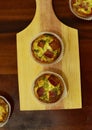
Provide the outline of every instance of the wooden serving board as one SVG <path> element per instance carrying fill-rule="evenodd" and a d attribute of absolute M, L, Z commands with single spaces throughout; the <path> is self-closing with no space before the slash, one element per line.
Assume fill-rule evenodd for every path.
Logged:
<path fill-rule="evenodd" d="M 57 19 L 57 18 L 54 13 L 52 6 L 52 0 L 36 0 L 36 12 L 34 18 L 28 27 L 26 28 L 22 31 L 17 34 L 17 49 L 18 69 L 19 89 L 20 106 L 20 110 L 38 110 L 66 109 L 82 108 L 81 95 L 81 90 L 80 71 L 80 66 L 79 51 L 78 34 L 78 30 L 72 28 L 65 25 Z M 58 73 L 61 74 L 65 81 L 67 86 L 68 93 L 66 98 L 65 98 L 60 102 L 58 104 L 52 105 L 41 104 L 41 103 L 37 101 L 32 92 L 32 86 L 33 82 L 38 75 L 39 74 L 45 70 L 50 70 Z M 41 32 L 45 32 L 47 31 L 53 32 L 55 33 L 61 37 L 64 43 L 64 46 L 65 50 L 63 59 L 57 64 L 50 66 L 45 67 L 35 62 L 31 55 L 31 45 L 30 45 L 33 38 Z"/>

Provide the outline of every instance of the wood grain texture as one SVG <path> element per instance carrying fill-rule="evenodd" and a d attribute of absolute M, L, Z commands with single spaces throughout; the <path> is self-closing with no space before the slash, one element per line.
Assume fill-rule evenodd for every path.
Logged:
<path fill-rule="evenodd" d="M 81 83 L 83 108 L 82 109 L 62 110 L 54 111 L 56 110 L 44 111 L 29 111 L 25 112 L 25 111 L 21 112 L 19 108 L 19 100 L 17 74 L 17 61 L 16 42 L 16 38 L 15 33 L 17 33 L 25 28 L 32 20 L 34 15 L 35 9 L 35 0 L 22 0 L 24 1 L 18 0 L 2 0 L 4 1 L 0 1 L 0 14 L 1 12 L 0 19 L 0 55 L 5 58 L 0 59 L 0 91 L 6 95 L 8 94 L 8 98 L 12 105 L 13 110 L 9 121 L 5 127 L 1 128 L 0 129 L 1 130 L 53 130 L 85 130 L 92 130 L 92 21 L 84 21 L 77 18 L 71 13 L 69 9 L 68 0 L 53 0 L 53 5 L 56 15 L 63 23 L 79 30 L 78 32 L 79 34 L 79 50 L 80 54 L 81 76 Z M 8 62 L 9 57 L 11 60 L 11 62 Z M 5 45 L 7 49 L 3 49 L 5 48 Z M 23 4 L 19 4 L 17 3 L 22 3 Z M 9 14 L 8 16 L 8 12 L 10 12 Z M 10 54 L 10 50 L 12 50 L 11 52 Z M 17 15 L 20 14 L 20 16 Z M 8 35 L 10 34 L 11 36 Z M 16 69 L 16 74 L 15 72 Z"/>
<path fill-rule="evenodd" d="M 58 20 L 54 13 L 52 6 L 52 0 L 42 1 L 44 0 L 36 0 L 37 7 L 35 16 L 31 24 L 26 28 L 22 31 L 17 34 L 17 45 L 18 65 L 18 69 L 19 85 L 20 105 L 20 110 L 36 110 L 55 109 L 62 109 L 62 108 L 66 109 L 81 108 L 81 90 L 80 71 L 79 55 L 78 36 L 78 31 L 65 25 Z M 38 102 L 37 102 L 32 93 L 31 86 L 32 88 L 32 84 L 35 79 L 40 72 L 44 71 L 45 70 L 51 70 L 57 72 L 59 72 L 64 78 L 67 85 L 68 92 L 67 99 L 66 97 L 63 101 L 58 104 L 52 107 L 48 107 L 45 105 L 41 104 Z M 31 55 L 31 50 L 30 45 L 31 47 L 31 42 L 35 36 L 39 34 L 41 32 L 45 32 L 43 31 L 48 31 L 53 32 L 59 35 L 62 39 L 64 43 L 64 46 L 65 50 L 63 60 L 57 64 L 50 67 L 49 66 L 46 68 L 42 66 L 35 62 Z M 25 94 L 26 91 L 26 96 Z"/>
<path fill-rule="evenodd" d="M 5 32 L 4 34 L 0 34 L 0 74 L 16 74 L 17 72 L 17 67 L 16 63 L 17 65 L 16 50 L 16 46 L 15 42 L 16 40 L 16 36 L 15 38 L 16 34 L 14 33 L 8 33 L 6 34 Z"/>

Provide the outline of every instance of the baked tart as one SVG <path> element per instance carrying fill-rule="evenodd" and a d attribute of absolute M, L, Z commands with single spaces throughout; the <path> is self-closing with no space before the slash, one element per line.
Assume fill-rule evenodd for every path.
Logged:
<path fill-rule="evenodd" d="M 71 4 L 70 2 L 71 6 L 73 13 L 74 13 L 80 17 L 87 18 L 91 17 L 92 19 L 92 0 L 70 0 Z"/>
<path fill-rule="evenodd" d="M 10 115 L 10 105 L 6 99 L 4 97 L 0 96 L 0 127 L 2 127 L 5 123 L 6 125 L 6 121 L 7 122 Z"/>
<path fill-rule="evenodd" d="M 44 73 L 39 76 L 38 77 L 35 81 L 34 83 L 33 90 L 35 97 L 40 101 L 44 103 L 50 104 L 51 103 L 55 103 L 60 100 L 62 96 L 63 98 L 65 91 L 65 84 L 63 80 L 59 75 L 55 73 L 46 72 Z"/>
<path fill-rule="evenodd" d="M 62 58 L 63 49 L 63 45 L 61 44 L 63 44 L 60 38 L 60 37 L 53 33 L 47 32 L 43 33 L 42 33 L 32 41 L 31 48 L 31 50 L 32 54 L 36 61 L 41 62 L 39 63 L 47 64 L 55 62 L 61 55 Z"/>

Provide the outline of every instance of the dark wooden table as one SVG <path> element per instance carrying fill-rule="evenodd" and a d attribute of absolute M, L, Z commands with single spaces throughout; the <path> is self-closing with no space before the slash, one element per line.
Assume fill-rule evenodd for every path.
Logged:
<path fill-rule="evenodd" d="M 16 33 L 24 29 L 32 20 L 34 16 L 35 12 L 36 5 L 35 4 L 35 0 L 3 0 L 1 1 L 0 2 L 0 94 L 4 95 L 10 102 L 12 106 L 12 113 L 9 122 L 2 128 L 0 128 L 0 130 L 92 130 L 92 21 L 87 21 L 81 20 L 75 17 L 70 11 L 69 7 L 68 0 L 53 0 L 53 6 L 58 19 L 68 26 L 75 28 L 79 30 L 79 47 L 80 57 L 81 77 L 82 99 L 82 109 L 69 110 L 39 111 L 23 111 L 21 112 L 19 108 L 19 99 L 18 84 L 17 63 L 16 39 Z"/>

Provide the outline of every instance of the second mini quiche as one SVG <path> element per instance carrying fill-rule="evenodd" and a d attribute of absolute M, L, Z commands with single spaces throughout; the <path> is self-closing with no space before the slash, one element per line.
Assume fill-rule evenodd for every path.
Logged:
<path fill-rule="evenodd" d="M 58 100 L 59 102 L 59 99 L 63 98 L 66 94 L 66 88 L 64 80 L 56 73 L 52 72 L 45 72 L 43 73 L 39 76 L 37 78 L 34 83 L 33 90 L 33 92 L 36 98 L 40 101 L 44 103 L 49 103 L 47 104 L 56 103 Z"/>

